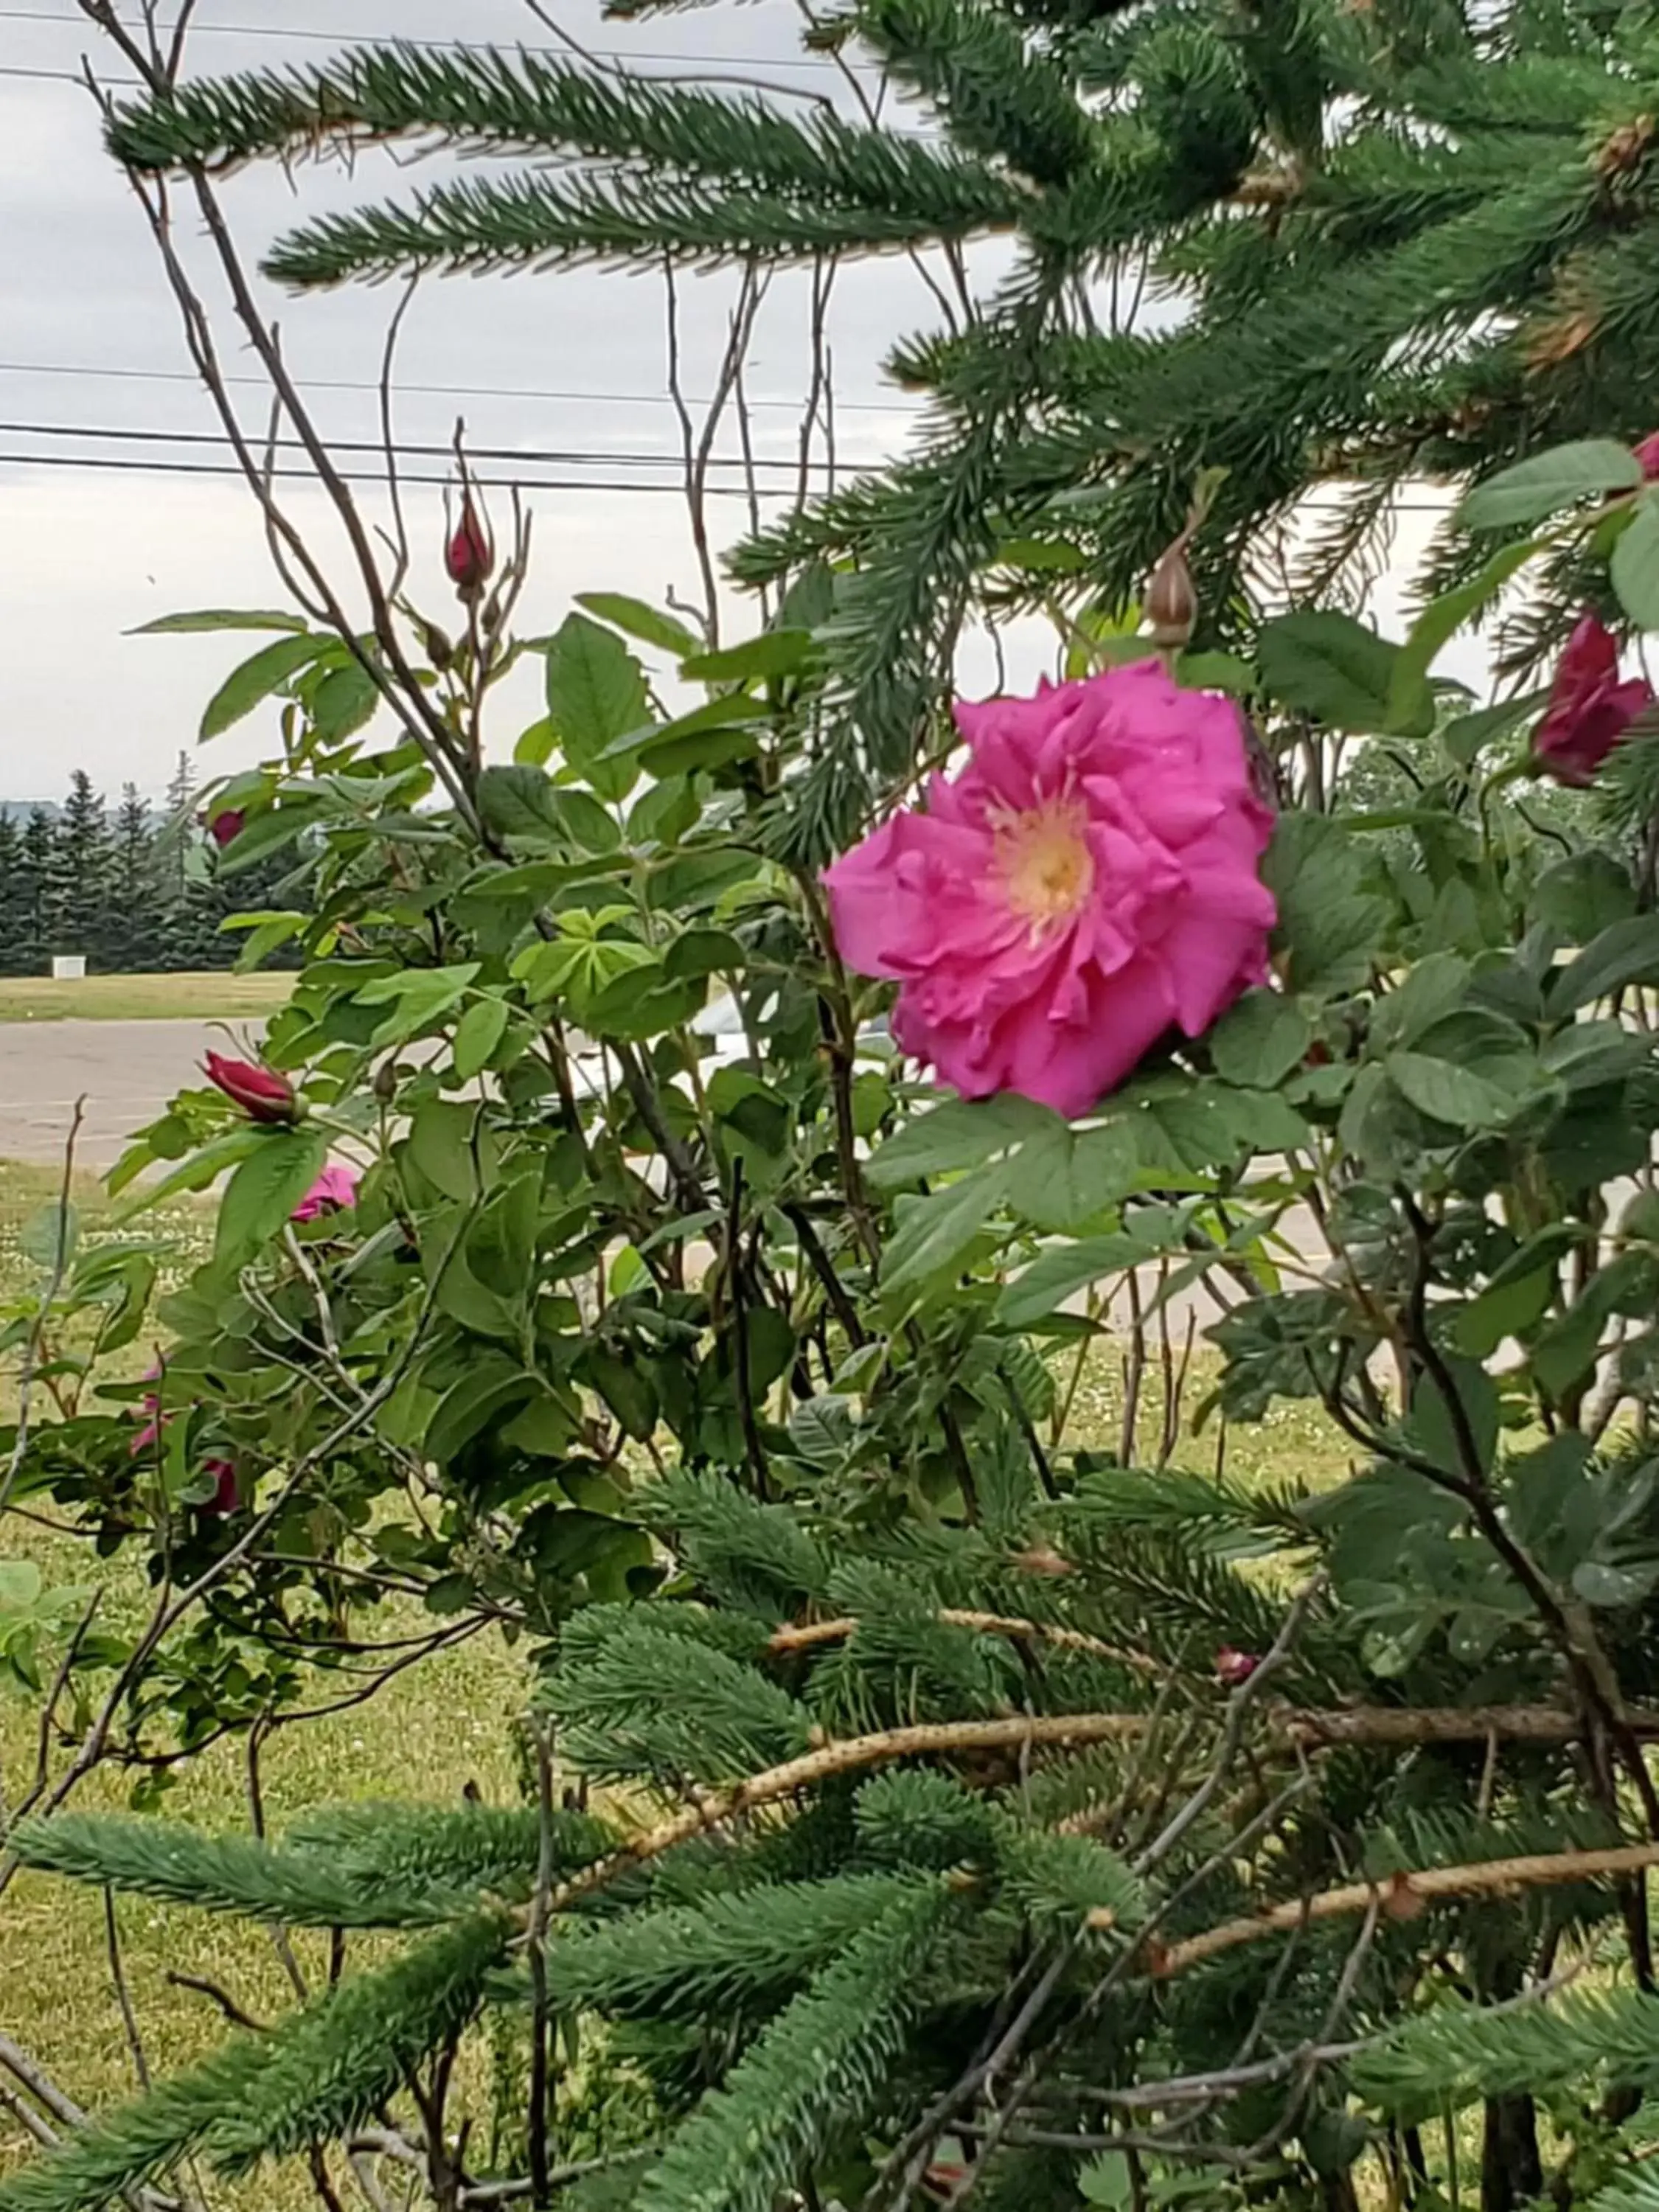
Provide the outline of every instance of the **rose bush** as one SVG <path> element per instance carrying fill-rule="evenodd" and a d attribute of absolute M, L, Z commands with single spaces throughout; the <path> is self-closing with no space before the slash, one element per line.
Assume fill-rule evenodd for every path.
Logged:
<path fill-rule="evenodd" d="M 74 2206 L 201 2155 L 228 2171 L 310 2143 L 403 2162 L 441 2205 L 546 2191 L 560 2124 L 647 2207 L 908 2201 L 930 2190 L 1054 2206 L 1455 2202 L 1479 2125 L 1483 2206 L 1646 2201 L 1640 2081 L 1654 2049 L 1646 1872 L 1659 1863 L 1650 1657 L 1659 1626 L 1655 1036 L 1654 739 L 1635 712 L 1602 747 L 1614 671 L 1571 647 L 1550 714 L 1595 738 L 1587 785 L 1539 811 L 1545 702 L 1479 702 L 1431 674 L 1436 652 L 1521 568 L 1508 545 L 1396 643 L 1330 610 L 1265 621 L 1249 665 L 1180 653 L 961 716 L 970 758 L 820 880 L 775 856 L 825 701 L 817 643 L 839 586 L 816 574 L 760 639 L 711 653 L 665 611 L 602 593 L 534 647 L 484 624 L 428 671 L 462 754 L 509 656 L 542 658 L 549 715 L 446 794 L 413 743 L 354 731 L 326 641 L 283 677 L 284 757 L 225 788 L 245 824 L 225 853 L 292 852 L 295 908 L 246 918 L 252 945 L 301 939 L 307 965 L 252 1073 L 178 1099 L 117 1173 L 132 1199 L 225 1178 L 216 1253 L 159 1306 L 76 1260 L 27 1321 L 67 1353 L 76 1315 L 137 1309 L 170 1336 L 146 1455 L 112 1392 L 21 1437 L 18 1490 L 214 1593 L 210 1626 L 164 1644 L 170 1705 L 137 1700 L 121 1653 L 95 1655 L 133 1755 L 155 1759 L 298 1701 L 301 1662 L 398 1594 L 452 1632 L 503 1622 L 534 1655 L 532 1806 L 343 1809 L 241 1856 L 169 1826 L 38 1819 L 10 1841 L 42 1869 L 301 1923 L 402 1928 L 398 1955 L 0 2190 L 7 2212 Z M 467 2021 L 499 2005 L 529 2054 L 499 2172 L 444 2099 Z M 1617 447 L 1565 530 L 1601 550 L 1637 613 L 1659 492 Z M 1315 1407 L 1328 1458 L 1316 1481 L 1244 1482 L 1229 1470 L 1243 1426 Z M 1127 1409 L 1116 1435 L 1078 1430 L 1080 1381 L 1122 1354 Z M 229 1692 L 212 1640 L 264 1637 L 283 1663 Z M 349 1208 L 303 1219 L 330 1160 L 364 1164 Z M 706 695 L 671 715 L 629 638 Z M 879 1020 L 957 1085 L 954 1097 L 896 1061 Z M 1272 833 L 1249 766 L 1261 744 L 1280 787 Z"/>

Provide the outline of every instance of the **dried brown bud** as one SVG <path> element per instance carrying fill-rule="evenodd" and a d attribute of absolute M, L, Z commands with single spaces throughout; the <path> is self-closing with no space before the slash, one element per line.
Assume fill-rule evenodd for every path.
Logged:
<path fill-rule="evenodd" d="M 375 1069 L 372 1086 L 374 1097 L 382 1104 L 390 1103 L 396 1096 L 398 1073 L 395 1057 L 389 1057 L 381 1061 Z"/>
<path fill-rule="evenodd" d="M 1173 542 L 1156 566 L 1146 589 L 1144 614 L 1154 643 L 1163 649 L 1184 647 L 1190 640 L 1197 621 L 1198 607 L 1194 586 L 1186 557 L 1184 536 Z"/>

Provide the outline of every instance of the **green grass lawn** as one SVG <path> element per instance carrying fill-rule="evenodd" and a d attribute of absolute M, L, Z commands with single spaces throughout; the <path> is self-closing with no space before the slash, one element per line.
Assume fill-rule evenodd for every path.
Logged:
<path fill-rule="evenodd" d="M 512 1727 L 526 1698 L 525 1662 L 491 1632 L 405 1672 L 362 1706 L 277 1731 L 264 1753 L 262 1776 L 268 1820 L 277 1832 L 289 1816 L 328 1801 L 398 1796 L 453 1803 L 470 1784 L 493 1802 L 518 1801 Z M 135 2075 L 109 1966 L 101 1898 L 62 1879 L 23 1875 L 0 1900 L 0 2022 L 78 2102 L 97 2110 L 131 2093 Z M 294 2001 L 290 1983 L 268 1934 L 235 1920 L 126 1898 L 118 1906 L 124 1962 L 149 2067 L 158 2077 L 207 2053 L 226 2032 L 213 2002 L 168 1982 L 168 1972 L 191 1973 L 222 1984 L 255 2018 L 273 2018 Z M 11 1512 L 0 1522 L 0 1558 L 33 1558 L 52 1583 L 103 1582 L 105 1625 L 118 1627 L 141 1620 L 147 1594 L 136 1554 L 99 1566 L 83 1544 Z M 1228 1470 L 1244 1479 L 1297 1476 L 1323 1485 L 1340 1475 L 1346 1453 L 1312 1409 L 1293 1405 L 1228 1438 Z M 165 1815 L 223 1831 L 247 1826 L 246 1747 L 225 1741 L 182 1771 Z M 55 1170 L 0 1164 L 0 1305 L 27 1266 L 17 1239 L 22 1222 L 58 1189 Z M 1078 1389 L 1072 1443 L 1115 1443 L 1121 1422 L 1122 1364 L 1114 1347 L 1098 1348 Z M 28 1784 L 36 1760 L 38 1703 L 19 1689 L 0 1683 L 0 1780 L 11 1803 Z M 297 2212 L 317 2203 L 304 2168 L 289 2164 L 233 2189 L 210 2183 L 206 2204 L 245 2212 Z M 161 1218 L 181 1244 L 181 1267 L 211 1231 L 205 1205 L 188 1200 Z M 90 1777 L 76 1802 L 84 1810 L 120 1809 L 127 1801 L 128 1778 L 112 1767 Z M 464 2106 L 482 2106 L 491 2058 L 477 2038 L 457 2077 Z M 388 1638 L 422 1632 L 431 1620 L 411 1603 L 382 1609 L 371 1632 Z M 0 2172 L 30 2154 L 21 2128 L 0 2108 Z M 108 1205 L 90 1180 L 78 1190 L 85 1234 L 96 1237 Z M 307 1974 L 323 1978 L 324 1939 L 299 1935 L 294 1947 Z M 1180 1444 L 1176 1460 L 1206 1469 L 1215 1462 L 1212 1435 Z M 1142 1449 L 1151 1449 L 1162 1413 L 1154 1377 L 1143 1406 Z M 1214 1363 L 1200 1352 L 1189 1379 L 1188 1406 L 1203 1397 Z M 0 1376 L 0 1419 L 15 1402 L 15 1380 Z M 320 1676 L 318 1703 L 342 1694 L 338 1677 Z M 140 1372 L 150 1354 L 135 1346 L 126 1371 Z M 374 1956 L 373 1939 L 353 1938 L 355 1957 Z"/>
<path fill-rule="evenodd" d="M 74 981 L 40 978 L 0 978 L 0 1024 L 66 1019 L 249 1019 L 267 1016 L 284 1004 L 292 988 L 293 976 L 284 973 L 184 972 L 174 974 L 128 975 L 95 975 Z"/>

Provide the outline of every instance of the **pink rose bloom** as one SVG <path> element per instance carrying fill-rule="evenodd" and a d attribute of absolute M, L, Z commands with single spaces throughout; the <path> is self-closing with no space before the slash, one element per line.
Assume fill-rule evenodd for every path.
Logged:
<path fill-rule="evenodd" d="M 1261 1663 L 1259 1656 L 1224 1644 L 1215 1653 L 1214 1669 L 1217 1680 L 1225 1687 L 1239 1687 L 1252 1678 Z"/>
<path fill-rule="evenodd" d="M 1195 1038 L 1247 988 L 1264 981 L 1275 902 L 1258 876 L 1273 817 L 1254 792 L 1238 709 L 1224 698 L 1178 688 L 1152 659 L 1040 691 L 1035 698 L 957 705 L 955 715 L 972 759 L 956 779 L 933 778 L 927 811 L 901 811 L 826 873 L 838 947 L 855 970 L 900 982 L 893 1038 L 970 1099 L 1012 1091 L 1076 1116 L 1121 1083 L 1172 1024 Z"/>
<path fill-rule="evenodd" d="M 1654 694 L 1644 678 L 1618 681 L 1618 647 L 1614 637 L 1594 615 L 1585 614 L 1577 624 L 1558 664 L 1547 707 L 1533 738 L 1533 757 L 1535 765 L 1563 784 L 1581 787 L 1590 784 L 1595 773 L 1638 714 L 1652 702 Z"/>
<path fill-rule="evenodd" d="M 331 1164 L 324 1170 L 295 1207 L 290 1218 L 297 1224 L 308 1223 L 334 1211 L 349 1208 L 355 1205 L 356 1191 L 362 1178 L 362 1170 L 350 1164 Z"/>

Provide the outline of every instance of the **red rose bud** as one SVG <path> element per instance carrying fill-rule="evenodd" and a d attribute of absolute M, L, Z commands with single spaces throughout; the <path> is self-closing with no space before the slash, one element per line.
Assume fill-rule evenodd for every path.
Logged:
<path fill-rule="evenodd" d="M 478 595 L 495 565 L 493 544 L 469 494 L 463 496 L 460 519 L 445 553 L 447 573 L 464 601 Z"/>
<path fill-rule="evenodd" d="M 1590 784 L 1595 771 L 1638 715 L 1654 702 L 1653 690 L 1643 678 L 1618 681 L 1618 647 L 1614 637 L 1594 615 L 1587 614 L 1579 621 L 1560 657 L 1546 711 L 1533 737 L 1534 765 L 1563 784 L 1579 787 Z"/>
<path fill-rule="evenodd" d="M 1634 456 L 1641 466 L 1644 478 L 1650 482 L 1659 478 L 1659 431 L 1655 431 L 1633 447 Z"/>
<path fill-rule="evenodd" d="M 299 1103 L 292 1084 L 284 1076 L 264 1066 L 233 1060 L 210 1050 L 205 1056 L 203 1071 L 221 1091 L 257 1123 L 290 1124 L 299 1119 Z"/>
<path fill-rule="evenodd" d="M 221 1518 L 239 1510 L 240 1502 L 236 1470 L 234 1462 L 222 1458 L 210 1458 L 204 1462 L 204 1472 L 215 1477 L 216 1489 L 212 1498 L 202 1503 L 198 1510 L 205 1516 Z"/>
<path fill-rule="evenodd" d="M 1224 1645 L 1215 1653 L 1214 1669 L 1217 1680 L 1225 1687 L 1236 1688 L 1250 1680 L 1261 1663 L 1259 1656 Z"/>
<path fill-rule="evenodd" d="M 224 809 L 212 816 L 208 823 L 209 835 L 222 850 L 226 848 L 241 833 L 246 823 L 246 814 L 241 809 Z"/>

